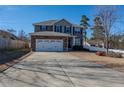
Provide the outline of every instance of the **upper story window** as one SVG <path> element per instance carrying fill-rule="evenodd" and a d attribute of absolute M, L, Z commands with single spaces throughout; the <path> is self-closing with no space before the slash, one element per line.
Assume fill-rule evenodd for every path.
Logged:
<path fill-rule="evenodd" d="M 62 32 L 62 26 L 58 25 L 55 26 L 55 31 L 58 32 Z"/>
<path fill-rule="evenodd" d="M 66 29 L 67 32 L 70 32 L 71 30 L 69 26 L 67 26 Z"/>
<path fill-rule="evenodd" d="M 77 35 L 81 34 L 81 29 L 79 27 L 75 27 L 74 30 L 74 34 Z"/>
<path fill-rule="evenodd" d="M 46 26 L 40 26 L 40 30 L 42 31 L 46 31 Z"/>
<path fill-rule="evenodd" d="M 74 30 L 74 31 L 79 32 L 80 32 L 80 28 L 77 28 L 77 26 Z"/>
<path fill-rule="evenodd" d="M 65 26 L 64 32 L 67 33 L 71 33 L 71 27 L 69 26 Z"/>
<path fill-rule="evenodd" d="M 53 26 L 47 26 L 46 30 L 49 31 L 53 31 Z"/>

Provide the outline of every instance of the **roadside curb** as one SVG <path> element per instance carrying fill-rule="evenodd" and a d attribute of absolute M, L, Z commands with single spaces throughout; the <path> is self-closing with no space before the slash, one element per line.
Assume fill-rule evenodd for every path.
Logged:
<path fill-rule="evenodd" d="M 18 62 L 29 56 L 34 53 L 31 51 L 25 55 L 23 55 L 23 56 L 12 61 L 5 64 L 4 63 L 2 68 L 0 68 L 0 73 L 1 73 L 14 65 L 18 63 L 20 63 Z"/>

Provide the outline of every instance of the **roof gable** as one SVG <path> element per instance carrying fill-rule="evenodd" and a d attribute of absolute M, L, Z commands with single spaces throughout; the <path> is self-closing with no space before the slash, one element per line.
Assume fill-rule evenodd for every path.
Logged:
<path fill-rule="evenodd" d="M 63 25 L 67 26 L 67 25 L 71 26 L 72 24 L 66 20 L 64 19 L 62 19 L 55 23 L 55 25 L 59 24 L 57 25 Z"/>

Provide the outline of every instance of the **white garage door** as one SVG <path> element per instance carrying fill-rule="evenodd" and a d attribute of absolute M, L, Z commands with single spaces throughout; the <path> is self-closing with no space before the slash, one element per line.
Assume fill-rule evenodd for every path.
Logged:
<path fill-rule="evenodd" d="M 63 51 L 63 40 L 51 39 L 36 39 L 36 51 Z"/>

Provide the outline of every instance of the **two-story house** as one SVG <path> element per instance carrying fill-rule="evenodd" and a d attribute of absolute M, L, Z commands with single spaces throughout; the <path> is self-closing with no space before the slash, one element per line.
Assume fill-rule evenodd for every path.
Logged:
<path fill-rule="evenodd" d="M 33 51 L 67 51 L 71 49 L 72 49 L 73 46 L 78 45 L 83 45 L 83 27 L 79 25 L 73 24 L 64 19 L 60 19 L 62 20 L 51 20 L 35 23 L 33 24 L 34 28 L 34 33 L 30 33 L 31 37 L 31 47 Z"/>

